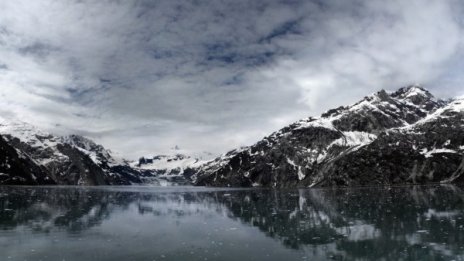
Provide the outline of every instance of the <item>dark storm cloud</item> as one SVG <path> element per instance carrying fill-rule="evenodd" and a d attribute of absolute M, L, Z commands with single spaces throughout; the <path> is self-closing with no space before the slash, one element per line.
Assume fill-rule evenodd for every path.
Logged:
<path fill-rule="evenodd" d="M 414 82 L 422 83 L 440 95 L 453 95 L 460 91 L 462 61 L 462 8 L 459 1 L 418 0 L 408 1 L 340 1 L 277 1 L 228 0 L 206 1 L 169 0 L 151 1 L 54 1 L 50 0 L 28 1 L 8 0 L 0 2 L 0 84 L 1 104 L 17 116 L 56 131 L 85 133 L 131 157 L 145 153 L 163 152 L 176 145 L 193 152 L 208 150 L 218 153 L 240 145 L 248 144 L 294 120 L 319 113 L 325 109 L 354 101 L 366 94 L 382 88 L 390 89 Z"/>

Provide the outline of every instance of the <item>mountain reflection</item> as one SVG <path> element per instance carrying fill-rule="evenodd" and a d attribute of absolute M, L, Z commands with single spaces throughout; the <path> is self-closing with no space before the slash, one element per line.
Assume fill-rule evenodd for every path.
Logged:
<path fill-rule="evenodd" d="M 219 197 L 219 202 L 229 210 L 232 218 L 237 218 L 246 223 L 257 227 L 267 235 L 279 239 L 285 246 L 297 249 L 306 245 L 323 245 L 334 243 L 336 251 L 331 257 L 350 257 L 354 259 L 377 259 L 400 260 L 406 257 L 421 256 L 436 257 L 432 260 L 440 260 L 446 256 L 451 257 L 464 254 L 464 193 L 460 188 L 453 186 L 437 186 L 435 187 L 421 187 L 393 188 L 382 190 L 371 188 L 345 189 L 322 189 L 291 191 L 275 191 L 261 192 L 253 191 L 234 193 L 227 197 Z"/>
<path fill-rule="evenodd" d="M 35 233 L 49 233 L 56 230 L 77 234 L 102 225 L 113 216 L 129 212 L 141 216 L 157 218 L 167 218 L 176 222 L 188 221 L 190 217 L 206 214 L 237 221 L 247 227 L 254 227 L 267 236 L 276 239 L 290 250 L 322 253 L 329 258 L 343 260 L 383 259 L 394 260 L 417 259 L 428 257 L 432 260 L 447 260 L 463 254 L 464 238 L 464 193 L 460 188 L 453 186 L 435 186 L 431 187 L 410 187 L 383 189 L 373 188 L 343 189 L 275 190 L 184 190 L 180 188 L 166 191 L 145 189 L 138 191 L 99 188 L 7 187 L 0 187 L 0 230 L 7 231 L 25 227 Z"/>

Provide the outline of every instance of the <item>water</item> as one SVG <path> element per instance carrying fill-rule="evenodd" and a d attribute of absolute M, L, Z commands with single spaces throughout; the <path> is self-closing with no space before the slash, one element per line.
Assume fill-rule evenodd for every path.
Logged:
<path fill-rule="evenodd" d="M 108 187 L 82 188 L 76 187 L 0 187 L 0 260 L 222 260 L 439 260 L 464 260 L 464 190 L 453 186 L 433 186 L 427 187 L 332 189 L 285 190 L 235 190 L 198 188 Z"/>

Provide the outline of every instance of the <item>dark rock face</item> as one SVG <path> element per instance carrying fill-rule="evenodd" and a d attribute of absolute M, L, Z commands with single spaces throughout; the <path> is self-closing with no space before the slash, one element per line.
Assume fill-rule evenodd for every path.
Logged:
<path fill-rule="evenodd" d="M 390 184 L 444 182 L 458 182 L 462 180 L 464 156 L 462 148 L 464 144 L 464 130 L 463 126 L 464 120 L 464 113 L 460 112 L 451 117 L 434 119 L 405 130 L 395 131 L 382 134 L 372 143 L 352 153 L 326 164 L 324 170 L 320 173 L 321 181 L 319 185 L 324 186 L 345 185 L 343 186 L 382 184 Z M 346 178 L 345 175 L 351 175 Z"/>
<path fill-rule="evenodd" d="M 130 167 L 126 161 L 114 159 L 110 152 L 100 145 L 87 138 L 77 135 L 72 135 L 61 138 L 65 143 L 78 150 L 80 155 L 83 155 L 83 158 L 86 158 L 89 165 L 95 164 L 101 170 L 94 173 L 99 173 L 98 181 L 94 178 L 90 180 L 97 182 L 93 185 L 129 185 L 133 183 L 142 183 L 140 177 L 142 173 Z M 89 158 L 91 162 L 88 162 Z"/>
<path fill-rule="evenodd" d="M 349 186 L 385 185 L 398 184 L 418 184 L 436 182 L 464 182 L 464 99 L 456 99 L 447 103 L 436 99 L 427 91 L 417 86 L 409 86 L 392 93 L 381 91 L 351 106 L 337 108 L 324 113 L 321 117 L 302 120 L 280 130 L 252 146 L 230 152 L 200 167 L 192 179 L 196 185 L 219 186 L 235 186 L 248 187 L 252 186 L 275 187 Z"/>
<path fill-rule="evenodd" d="M 132 168 L 122 160 L 117 160 L 112 157 L 110 153 L 101 146 L 86 138 L 76 135 L 61 137 L 42 132 L 34 127 L 24 123 L 11 123 L 10 125 L 1 125 L 3 147 L 0 152 L 9 155 L 19 154 L 19 165 L 24 171 L 15 171 L 5 172 L 0 178 L 0 184 L 17 184 L 32 185 L 49 184 L 72 185 L 129 185 L 133 183 L 141 183 L 140 172 Z"/>
<path fill-rule="evenodd" d="M 49 184 L 56 184 L 53 180 L 47 176 L 47 173 L 45 169 L 39 166 L 30 158 L 26 155 L 18 151 L 7 143 L 1 136 L 0 139 L 0 185 L 19 185 L 21 184 L 26 185 Z"/>

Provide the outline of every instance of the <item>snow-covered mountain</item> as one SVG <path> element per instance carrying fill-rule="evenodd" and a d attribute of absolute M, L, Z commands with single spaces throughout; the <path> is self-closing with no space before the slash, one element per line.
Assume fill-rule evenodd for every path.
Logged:
<path fill-rule="evenodd" d="M 180 181 L 190 178 L 202 164 L 206 163 L 207 161 L 200 159 L 202 158 L 184 155 L 184 154 L 177 153 L 172 155 L 161 155 L 145 157 L 141 157 L 138 162 L 134 162 L 130 165 L 141 172 L 157 178 Z"/>
<path fill-rule="evenodd" d="M 79 135 L 57 136 L 43 131 L 24 122 L 0 119 L 0 184 L 122 185 L 165 180 L 190 179 L 195 185 L 224 186 L 304 187 L 321 186 L 352 186 L 439 182 L 464 182 L 464 96 L 447 101 L 439 100 L 421 86 L 408 86 L 393 92 L 382 91 L 366 97 L 357 103 L 330 110 L 318 117 L 310 117 L 294 123 L 272 134 L 253 145 L 231 151 L 213 160 L 204 160 L 200 157 L 185 156 L 178 151 L 170 156 L 163 155 L 144 157 L 137 162 L 130 163 L 113 155 L 110 151 L 88 139 Z"/>
<path fill-rule="evenodd" d="M 393 92 L 382 91 L 366 97 L 359 102 L 350 106 L 345 106 L 330 110 L 316 118 L 310 117 L 290 125 L 270 135 L 252 146 L 231 151 L 201 166 L 192 177 L 193 182 L 198 185 L 227 186 L 302 187 L 323 186 L 348 186 L 437 182 L 457 182 L 464 181 L 464 108 L 464 98 L 457 98 L 447 102 L 434 98 L 431 93 L 419 86 L 414 85 L 402 88 Z"/>
<path fill-rule="evenodd" d="M 124 160 L 112 157 L 111 152 L 87 138 L 77 135 L 72 135 L 63 137 L 50 134 L 24 122 L 0 119 L 0 135 L 6 147 L 1 151 L 5 153 L 9 150 L 16 153 L 10 153 L 1 163 L 6 164 L 13 158 L 25 159 L 31 167 L 29 171 L 20 172 L 6 169 L 2 170 L 0 184 L 45 184 L 88 185 L 123 185 L 141 182 L 138 171 L 130 167 Z"/>

